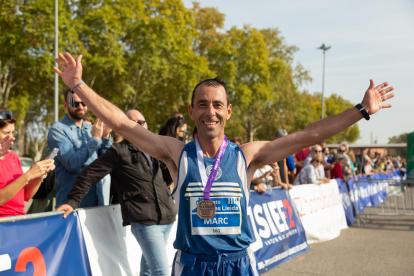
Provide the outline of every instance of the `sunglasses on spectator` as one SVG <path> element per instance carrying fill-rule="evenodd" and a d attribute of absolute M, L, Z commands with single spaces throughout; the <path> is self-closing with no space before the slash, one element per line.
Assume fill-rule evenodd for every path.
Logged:
<path fill-rule="evenodd" d="M 69 102 L 70 106 L 70 107 L 75 108 L 77 108 L 80 104 L 84 107 L 87 105 L 83 102 L 77 102 L 73 101 L 71 105 Z"/>
<path fill-rule="evenodd" d="M 339 153 L 344 152 L 346 151 L 343 150 L 338 150 Z"/>
<path fill-rule="evenodd" d="M 322 153 L 322 150 L 317 151 L 319 150 L 314 150 L 314 152 L 321 153 Z"/>
<path fill-rule="evenodd" d="M 145 120 L 139 120 L 136 122 L 142 126 L 144 126 L 146 122 Z"/>
<path fill-rule="evenodd" d="M 11 117 L 13 117 L 13 115 L 11 111 L 7 110 L 8 111 L 1 111 L 0 114 L 0 119 L 3 120 L 7 118 L 7 114 L 8 115 Z"/>

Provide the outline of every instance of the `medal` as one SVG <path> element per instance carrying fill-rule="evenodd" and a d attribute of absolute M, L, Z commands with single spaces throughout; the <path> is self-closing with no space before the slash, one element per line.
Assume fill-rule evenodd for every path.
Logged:
<path fill-rule="evenodd" d="M 215 215 L 215 204 L 210 198 L 210 191 L 218 171 L 220 163 L 226 149 L 227 145 L 227 138 L 225 135 L 214 162 L 213 167 L 207 181 L 207 175 L 204 163 L 203 153 L 200 146 L 198 142 L 198 134 L 196 137 L 196 144 L 198 164 L 202 183 L 204 187 L 203 198 L 197 205 L 197 214 L 200 219 L 212 219 Z"/>
<path fill-rule="evenodd" d="M 214 217 L 215 215 L 215 204 L 213 201 L 209 200 L 201 200 L 197 205 L 197 214 L 200 219 L 210 219 Z"/>

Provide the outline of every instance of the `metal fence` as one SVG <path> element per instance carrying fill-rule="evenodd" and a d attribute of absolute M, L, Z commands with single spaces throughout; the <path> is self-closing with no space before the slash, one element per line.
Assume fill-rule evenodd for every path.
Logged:
<path fill-rule="evenodd" d="M 64 214 L 64 211 L 50 211 L 52 212 L 47 212 L 32 214 L 18 216 L 14 216 L 10 217 L 0 218 L 0 224 L 5 223 L 20 221 L 25 220 L 33 219 L 51 216 L 59 214 Z"/>
<path fill-rule="evenodd" d="M 363 179 L 354 182 L 354 187 L 351 191 L 354 205 L 354 210 L 356 214 L 358 227 L 360 225 L 360 221 L 365 224 L 365 222 L 371 216 L 381 215 L 382 216 L 397 216 L 414 215 L 414 180 L 375 179 Z M 362 193 L 366 193 L 372 196 L 377 197 L 373 191 L 377 192 L 378 196 L 376 199 L 378 204 L 373 204 L 372 200 L 368 205 L 364 202 Z M 385 193 L 381 197 L 380 193 L 385 191 Z M 365 191 L 364 187 L 368 187 L 368 191 Z"/>

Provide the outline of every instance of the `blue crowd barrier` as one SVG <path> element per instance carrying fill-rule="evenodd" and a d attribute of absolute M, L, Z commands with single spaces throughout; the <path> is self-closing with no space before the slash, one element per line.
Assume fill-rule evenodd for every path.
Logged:
<path fill-rule="evenodd" d="M 45 217 L 29 218 L 34 215 L 29 215 L 27 219 L 15 222 L 0 223 L 0 275 L 19 275 L 19 271 L 26 271 L 27 275 L 91 275 L 91 268 L 83 234 L 84 230 L 79 218 L 79 211 L 75 211 L 65 219 L 59 214 Z M 266 272 L 298 255 L 303 253 L 310 249 L 307 243 L 305 232 L 294 204 L 287 190 L 278 189 L 268 189 L 265 195 L 260 195 L 254 191 L 251 195 L 247 212 L 249 225 L 252 231 L 254 240 L 250 247 L 254 252 L 260 273 Z M 107 223 L 114 223 L 111 219 Z M 91 208 L 91 212 L 97 208 Z"/>
<path fill-rule="evenodd" d="M 13 222 L 0 224 L 0 275 L 4 276 L 27 275 L 83 275 L 87 276 L 92 275 L 89 263 L 88 256 L 82 232 L 78 218 L 72 213 L 64 220 L 61 214 L 57 215 Z"/>
<path fill-rule="evenodd" d="M 402 179 L 401 175 L 398 170 L 393 172 L 385 174 L 377 174 L 370 176 L 359 177 L 357 181 L 353 178 L 349 178 L 347 185 L 348 188 L 351 193 L 351 201 L 357 214 L 358 214 L 364 211 L 366 207 L 372 207 L 377 206 L 383 202 L 387 198 L 386 187 L 388 184 L 385 180 L 398 180 Z"/>
<path fill-rule="evenodd" d="M 354 222 L 355 218 L 353 207 L 350 196 L 350 190 L 348 185 L 343 180 L 338 178 L 339 179 L 336 179 L 338 185 L 338 189 L 342 199 L 342 203 L 344 210 L 346 218 L 347 224 L 348 226 L 352 226 Z"/>

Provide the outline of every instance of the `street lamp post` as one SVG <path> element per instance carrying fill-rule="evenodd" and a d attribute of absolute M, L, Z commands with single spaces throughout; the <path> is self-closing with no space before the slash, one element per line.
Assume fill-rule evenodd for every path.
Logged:
<path fill-rule="evenodd" d="M 323 45 L 316 49 L 324 50 L 323 51 L 323 73 L 322 90 L 322 104 L 321 119 L 325 118 L 324 117 L 324 88 L 325 70 L 325 51 L 329 50 L 332 47 L 330 46 L 325 46 L 325 44 L 321 44 Z"/>
<path fill-rule="evenodd" d="M 59 120 L 58 109 L 58 97 L 59 99 L 58 90 L 59 83 L 58 76 L 58 75 L 55 71 L 54 76 L 54 122 L 56 122 Z M 55 0 L 55 47 L 54 45 L 55 51 L 55 59 L 59 58 L 58 57 L 58 0 Z M 55 60 L 55 67 L 58 67 L 58 65 Z"/>

